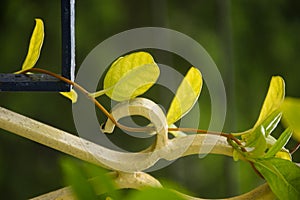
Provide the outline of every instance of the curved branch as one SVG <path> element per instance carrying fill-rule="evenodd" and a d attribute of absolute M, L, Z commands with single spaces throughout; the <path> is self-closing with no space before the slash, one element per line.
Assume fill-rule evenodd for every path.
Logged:
<path fill-rule="evenodd" d="M 162 187 L 162 185 L 153 177 L 143 172 L 130 173 L 114 172 L 109 173 L 113 176 L 113 179 L 117 188 L 115 189 L 125 189 L 129 188 L 134 189 L 141 190 L 146 187 Z M 272 200 L 277 198 L 272 192 L 269 187 L 267 183 L 261 185 L 254 189 L 244 194 L 237 196 L 229 198 L 224 198 L 224 200 Z M 30 200 L 46 200 L 59 199 L 74 200 L 77 198 L 73 195 L 71 187 L 67 187 L 54 191 L 50 192 L 34 198 Z M 203 198 L 194 197 L 172 190 L 177 194 L 187 200 L 208 200 Z M 96 195 L 101 195 L 107 191 L 100 190 L 103 192 Z M 93 179 L 91 179 L 89 183 L 93 184 Z"/>
<path fill-rule="evenodd" d="M 144 153 L 126 153 L 113 151 L 100 146 L 88 141 L 47 125 L 0 107 L 0 127 L 4 129 L 37 142 L 66 153 L 78 158 L 109 169 L 125 171 L 119 173 L 115 180 L 119 188 L 123 188 L 126 187 L 139 189 L 145 186 L 150 185 L 160 186 L 159 182 L 154 178 L 149 175 L 142 172 L 136 172 L 153 166 L 159 159 L 163 158 L 169 160 L 173 160 L 187 155 L 203 153 L 218 154 L 232 156 L 232 147 L 227 143 L 226 138 L 218 135 L 204 135 L 200 134 L 196 135 L 190 135 L 185 137 L 177 138 L 167 141 L 167 145 L 163 145 L 158 149 L 153 148 L 156 151 Z M 268 197 L 272 194 L 269 189 L 265 187 L 259 187 L 252 192 L 251 192 L 234 199 L 241 199 L 244 195 L 245 199 L 257 193 L 262 194 Z M 57 192 L 68 197 L 66 198 L 72 199 L 69 189 L 62 189 Z M 183 196 L 187 199 L 200 199 L 181 194 Z M 57 195 L 54 191 L 50 196 Z"/>
<path fill-rule="evenodd" d="M 206 135 L 191 135 L 184 137 L 175 139 L 168 141 L 167 145 L 153 152 L 148 152 L 130 153 L 114 151 L 98 145 L 84 139 L 29 118 L 1 107 L 0 108 L 0 128 L 4 129 L 11 132 L 65 153 L 85 161 L 110 169 L 119 171 L 130 172 L 142 171 L 154 165 L 159 159 L 163 158 L 169 160 L 173 160 L 186 155 L 199 154 L 200 150 L 204 150 L 203 153 L 207 153 L 227 155 L 232 155 L 232 147 L 228 145 L 224 137 L 211 135 L 208 140 Z M 207 150 L 211 148 L 211 152 Z M 133 166 L 132 163 L 136 163 Z"/>

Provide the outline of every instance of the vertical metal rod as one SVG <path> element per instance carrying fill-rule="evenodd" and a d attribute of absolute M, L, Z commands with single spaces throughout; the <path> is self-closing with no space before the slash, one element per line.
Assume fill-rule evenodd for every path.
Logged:
<path fill-rule="evenodd" d="M 74 9 L 75 4 L 75 0 L 61 0 L 61 10 L 62 42 L 62 76 L 63 76 L 71 80 L 74 80 L 75 68 L 75 7 Z"/>

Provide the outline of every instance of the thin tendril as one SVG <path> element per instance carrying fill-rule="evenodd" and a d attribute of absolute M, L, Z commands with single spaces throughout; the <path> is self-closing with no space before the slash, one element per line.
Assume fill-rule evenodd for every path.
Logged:
<path fill-rule="evenodd" d="M 300 146 L 300 142 L 291 150 L 290 151 L 291 156 L 292 155 L 298 150 Z"/>

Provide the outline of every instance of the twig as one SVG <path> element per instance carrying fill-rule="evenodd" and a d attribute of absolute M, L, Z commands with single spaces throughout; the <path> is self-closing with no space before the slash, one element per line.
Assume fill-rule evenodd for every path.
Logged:
<path fill-rule="evenodd" d="M 117 122 L 111 114 L 93 97 L 89 95 L 91 94 L 85 89 L 81 86 L 75 82 L 72 81 L 66 78 L 54 73 L 47 70 L 42 69 L 38 68 L 32 68 L 23 72 L 23 73 L 30 72 L 36 72 L 40 73 L 47 74 L 56 78 L 68 84 L 73 86 L 85 95 L 89 99 L 106 115 L 115 125 L 121 129 L 128 131 L 135 132 L 139 132 L 152 131 L 154 130 L 150 127 L 144 128 L 138 128 L 128 127 L 121 124 Z"/>
<path fill-rule="evenodd" d="M 298 150 L 300 146 L 300 142 L 291 150 L 290 151 L 291 156 L 292 155 Z"/>
<path fill-rule="evenodd" d="M 42 69 L 38 68 L 32 68 L 23 72 L 23 73 L 30 72 L 36 72 L 40 73 L 47 74 L 56 78 L 68 84 L 73 86 L 87 96 L 102 112 L 111 120 L 117 125 L 117 123 L 107 110 L 94 98 L 89 95 L 90 93 L 85 89 L 78 84 L 66 78 L 54 73 L 47 70 Z"/>
<path fill-rule="evenodd" d="M 139 172 L 140 173 L 124 174 L 120 174 L 113 179 L 117 187 L 116 189 L 123 189 L 128 188 L 140 190 L 147 186 L 156 187 L 162 187 L 159 182 L 153 177 L 145 173 Z M 276 198 L 276 197 L 273 193 L 269 187 L 267 183 L 261 185 L 254 189 L 244 194 L 233 197 L 228 198 L 224 198 L 224 200 L 255 200 L 259 199 L 264 200 L 272 200 Z M 37 197 L 30 199 L 33 200 L 47 200 L 58 199 L 75 200 L 76 198 L 73 193 L 70 187 L 65 187 L 58 190 L 47 193 Z M 177 194 L 187 200 L 207 200 L 209 199 L 199 198 L 193 197 L 179 192 L 175 190 L 172 190 Z M 107 191 L 102 191 L 103 192 L 96 195 L 101 195 Z M 91 184 L 94 183 L 90 180 Z"/>

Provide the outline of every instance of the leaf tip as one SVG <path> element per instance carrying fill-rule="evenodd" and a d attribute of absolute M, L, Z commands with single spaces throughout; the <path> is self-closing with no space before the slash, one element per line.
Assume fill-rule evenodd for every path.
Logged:
<path fill-rule="evenodd" d="M 59 93 L 72 101 L 72 103 L 76 103 L 77 101 L 78 96 L 75 90 L 73 89 L 72 88 L 70 92 L 61 92 Z"/>

